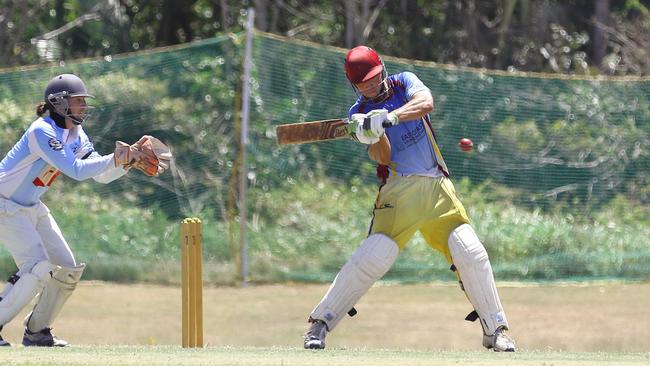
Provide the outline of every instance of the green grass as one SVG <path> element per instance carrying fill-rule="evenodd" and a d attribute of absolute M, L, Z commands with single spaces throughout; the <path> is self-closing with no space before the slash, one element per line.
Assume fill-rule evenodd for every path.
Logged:
<path fill-rule="evenodd" d="M 522 351 L 601 352 L 612 353 L 647 352 L 650 329 L 643 320 L 648 315 L 647 300 L 650 296 L 650 284 L 630 284 L 620 283 L 526 286 L 498 283 L 502 302 L 506 310 L 511 329 L 510 334 Z M 359 312 L 354 318 L 346 317 L 327 338 L 328 349 L 405 349 L 423 351 L 485 351 L 481 345 L 481 325 L 462 320 L 472 308 L 458 285 L 434 284 L 396 285 L 381 284 L 372 288 L 356 305 Z M 75 346 L 108 345 L 172 346 L 181 344 L 181 304 L 179 287 L 138 284 L 123 285 L 82 281 L 53 325 L 55 334 Z M 327 285 L 286 284 L 242 287 L 204 287 L 204 344 L 213 348 L 229 347 L 289 348 L 302 346 L 302 336 L 308 326 L 307 317 L 326 291 Z M 2 332 L 3 339 L 19 345 L 23 334 L 22 320 L 33 307 L 27 306 L 14 320 L 6 324 Z"/>
<path fill-rule="evenodd" d="M 647 300 L 650 295 L 650 284 L 595 284 L 539 286 L 500 285 L 500 294 L 512 328 L 511 333 L 521 351 L 514 354 L 498 354 L 482 349 L 480 325 L 462 320 L 470 307 L 463 293 L 455 286 L 441 284 L 395 285 L 374 286 L 357 305 L 360 314 L 351 319 L 346 317 L 327 338 L 328 349 L 322 351 L 300 350 L 308 314 L 327 289 L 327 285 L 284 285 L 236 287 L 206 287 L 204 294 L 204 329 L 205 349 L 181 349 L 180 292 L 178 286 L 122 285 L 82 281 L 53 326 L 55 334 L 71 342 L 72 347 L 63 349 L 37 349 L 18 346 L 0 348 L 0 365 L 314 365 L 390 366 L 413 365 L 512 365 L 560 366 L 569 365 L 650 365 L 648 346 L 650 331 L 643 319 L 648 315 Z M 2 337 L 19 345 L 23 330 L 21 320 L 32 307 L 28 307 L 3 328 Z"/>
<path fill-rule="evenodd" d="M 568 366 L 579 365 L 623 365 L 627 366 L 646 365 L 650 362 L 650 353 L 569 353 L 553 351 L 522 352 L 511 354 L 501 354 L 489 352 L 466 351 L 462 352 L 371 349 L 330 349 L 323 351 L 317 351 L 289 348 L 210 347 L 202 349 L 183 349 L 177 346 L 77 346 L 64 349 L 37 349 L 18 347 L 0 350 L 3 365 L 32 365 L 36 366 L 61 365 L 95 365 L 99 366 L 118 365 L 227 365 L 235 366 L 292 365 L 330 366 L 334 365 L 359 366 L 434 365 L 441 366 L 452 365 L 500 366 L 540 365 Z"/>

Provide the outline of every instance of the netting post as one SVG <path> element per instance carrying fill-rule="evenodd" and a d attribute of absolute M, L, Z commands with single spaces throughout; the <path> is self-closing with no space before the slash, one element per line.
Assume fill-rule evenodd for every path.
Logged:
<path fill-rule="evenodd" d="M 246 234 L 247 218 L 246 190 L 247 186 L 247 153 L 250 100 L 250 72 L 252 64 L 252 45 L 254 26 L 254 8 L 247 8 L 248 15 L 246 27 L 246 40 L 243 66 L 242 89 L 241 135 L 240 140 L 241 159 L 239 200 L 240 204 L 240 262 L 241 260 L 240 273 L 242 282 L 242 286 L 246 286 L 248 279 L 248 246 Z"/>

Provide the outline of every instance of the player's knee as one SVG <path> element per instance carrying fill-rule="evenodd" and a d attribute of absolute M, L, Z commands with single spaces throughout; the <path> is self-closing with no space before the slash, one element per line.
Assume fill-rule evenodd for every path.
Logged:
<path fill-rule="evenodd" d="M 54 265 L 47 260 L 43 260 L 35 264 L 33 268 L 31 269 L 31 273 L 37 277 L 40 281 L 44 283 L 51 279 L 53 272 L 57 270 L 58 266 Z"/>
<path fill-rule="evenodd" d="M 86 265 L 82 263 L 78 265 L 73 267 L 62 266 L 54 273 L 53 277 L 60 285 L 72 288 L 73 289 L 80 280 Z"/>
<path fill-rule="evenodd" d="M 471 226 L 468 224 L 463 224 L 452 231 L 448 239 L 448 247 L 454 263 L 459 264 L 459 262 L 466 263 L 474 263 L 488 260 L 488 253 Z"/>
<path fill-rule="evenodd" d="M 52 276 L 52 274 L 58 267 L 47 260 L 36 260 L 34 261 L 29 261 L 24 263 L 19 266 L 19 270 L 16 274 L 19 278 L 27 274 L 31 274 L 37 277 L 41 281 L 45 281 L 49 280 Z"/>
<path fill-rule="evenodd" d="M 366 238 L 351 258 L 351 262 L 359 269 L 360 273 L 372 279 L 376 280 L 383 276 L 388 271 L 395 261 L 399 253 L 399 248 L 396 242 L 384 234 L 374 234 Z"/>

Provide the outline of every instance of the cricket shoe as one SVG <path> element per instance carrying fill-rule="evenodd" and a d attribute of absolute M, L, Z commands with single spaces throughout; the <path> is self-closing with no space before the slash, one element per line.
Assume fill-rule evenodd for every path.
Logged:
<path fill-rule="evenodd" d="M 1 335 L 0 336 L 0 347 L 5 346 L 11 346 L 11 344 L 3 339 Z M 0 332 L 1 332 L 3 327 L 1 325 L 0 328 Z"/>
<path fill-rule="evenodd" d="M 31 332 L 26 327 L 22 343 L 26 347 L 30 346 L 49 347 L 64 347 L 68 346 L 68 342 L 64 340 L 58 338 L 51 333 L 51 328 L 45 328 L 38 332 Z"/>
<path fill-rule="evenodd" d="M 508 329 L 503 326 L 499 326 L 493 335 L 483 335 L 483 346 L 488 349 L 492 349 L 496 352 L 516 352 L 516 347 L 514 341 L 504 332 Z"/>
<path fill-rule="evenodd" d="M 325 338 L 328 330 L 325 322 L 319 319 L 314 319 L 310 318 L 309 321 L 311 323 L 310 327 L 306 333 L 304 339 L 304 349 L 325 349 Z"/>

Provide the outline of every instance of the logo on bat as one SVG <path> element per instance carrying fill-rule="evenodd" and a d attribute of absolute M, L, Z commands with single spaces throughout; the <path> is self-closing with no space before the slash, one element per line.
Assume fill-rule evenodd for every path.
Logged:
<path fill-rule="evenodd" d="M 325 120 L 278 125 L 276 129 L 277 140 L 280 145 L 294 144 L 298 144 L 338 139 L 349 137 L 346 127 L 348 119 L 331 119 Z"/>

